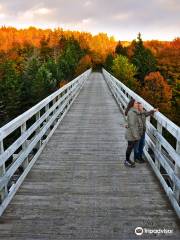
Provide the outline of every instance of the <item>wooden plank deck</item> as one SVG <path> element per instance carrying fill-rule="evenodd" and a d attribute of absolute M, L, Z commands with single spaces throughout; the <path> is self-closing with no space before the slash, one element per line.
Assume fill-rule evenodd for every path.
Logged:
<path fill-rule="evenodd" d="M 0 239 L 5 240 L 28 240 L 32 239 L 45 240 L 64 240 L 68 239 L 75 240 L 90 240 L 149 239 L 179 239 L 180 233 L 178 220 L 162 188 L 158 182 L 148 163 L 142 164 L 138 164 L 135 169 L 126 168 L 123 164 L 125 154 L 126 142 L 124 138 L 124 121 L 118 107 L 101 74 L 99 73 L 93 73 L 85 84 L 80 94 L 50 140 L 46 147 L 12 201 L 4 213 L 0 220 Z M 173 229 L 174 233 L 169 235 L 160 234 L 156 235 L 145 234 L 139 237 L 135 235 L 134 230 L 137 226 L 155 229 Z"/>

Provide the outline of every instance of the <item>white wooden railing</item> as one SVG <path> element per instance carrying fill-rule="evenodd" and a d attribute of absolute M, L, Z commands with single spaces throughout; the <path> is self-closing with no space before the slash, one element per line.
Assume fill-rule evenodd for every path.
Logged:
<path fill-rule="evenodd" d="M 146 143 L 144 151 L 145 156 L 150 164 L 162 185 L 167 195 L 179 218 L 180 218 L 180 128 L 162 114 L 159 112 L 154 114 L 153 118 L 154 118 L 156 122 L 156 127 L 147 119 Z M 144 108 L 148 111 L 153 109 L 153 107 L 138 95 L 131 90 L 104 69 L 103 70 L 103 75 L 121 110 L 124 112 L 130 99 L 133 98 L 143 104 Z M 163 133 L 164 130 L 169 132 L 173 139 L 175 143 L 174 147 L 169 143 Z"/>
<path fill-rule="evenodd" d="M 13 197 L 19 187 L 30 170 L 58 125 L 65 115 L 91 72 L 91 70 L 87 70 L 87 71 L 46 98 L 30 109 L 7 124 L 0 129 L 0 215 L 1 215 Z M 16 132 L 20 131 L 18 136 L 5 150 L 5 143 L 9 136 L 16 131 Z"/>

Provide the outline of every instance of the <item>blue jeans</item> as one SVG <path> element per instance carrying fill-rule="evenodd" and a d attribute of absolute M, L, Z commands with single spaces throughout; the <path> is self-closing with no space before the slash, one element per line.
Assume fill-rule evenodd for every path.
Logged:
<path fill-rule="evenodd" d="M 141 138 L 138 142 L 134 147 L 134 158 L 137 159 L 141 158 L 143 153 L 143 149 L 145 144 L 145 133 L 144 133 Z"/>

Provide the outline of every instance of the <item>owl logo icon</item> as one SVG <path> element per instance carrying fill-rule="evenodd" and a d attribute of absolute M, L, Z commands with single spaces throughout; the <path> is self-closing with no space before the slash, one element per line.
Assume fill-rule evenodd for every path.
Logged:
<path fill-rule="evenodd" d="M 143 234 L 143 228 L 141 227 L 136 227 L 135 230 L 135 234 L 140 236 L 141 235 Z"/>

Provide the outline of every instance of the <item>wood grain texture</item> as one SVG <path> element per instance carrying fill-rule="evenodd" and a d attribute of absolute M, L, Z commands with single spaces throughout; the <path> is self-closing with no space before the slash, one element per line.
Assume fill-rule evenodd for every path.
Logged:
<path fill-rule="evenodd" d="M 179 144 L 180 128 L 168 119 L 164 115 L 157 112 L 153 116 L 157 121 L 157 127 L 153 126 L 151 122 L 147 120 L 146 122 L 147 124 L 146 132 L 144 153 L 153 170 L 161 183 L 179 219 L 180 219 L 180 171 L 180 163 Z M 121 82 L 109 73 L 104 69 L 102 69 L 103 75 L 108 85 L 122 112 L 124 112 L 131 97 L 138 101 L 140 101 L 147 111 L 154 109 L 149 103 L 144 100 Z M 162 132 L 163 128 L 175 137 L 176 149 L 173 148 Z M 171 179 L 171 188 L 163 177 Z M 154 160 L 149 153 L 149 149 L 154 155 Z M 163 168 L 166 175 L 161 171 Z"/>
<path fill-rule="evenodd" d="M 0 239 L 5 240 L 28 240 L 32 239 L 45 240 L 64 240 L 68 239 L 75 240 L 92 240 L 149 239 L 179 239 L 180 233 L 178 220 L 163 190 L 148 163 L 142 164 L 138 164 L 135 169 L 126 168 L 123 164 L 125 155 L 126 143 L 124 136 L 124 121 L 118 107 L 101 74 L 99 73 L 93 73 L 85 84 L 80 94 L 74 102 L 71 108 L 58 127 L 17 193 L 0 220 Z M 157 236 L 148 234 L 139 237 L 135 235 L 134 230 L 138 226 L 150 228 L 174 229 L 174 233 L 170 235 L 162 235 Z"/>

